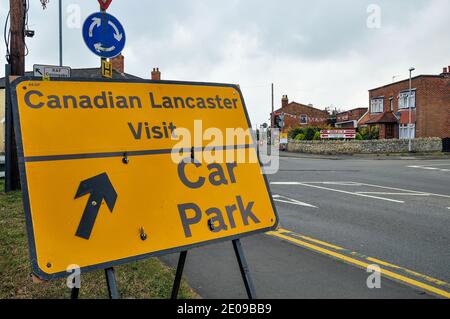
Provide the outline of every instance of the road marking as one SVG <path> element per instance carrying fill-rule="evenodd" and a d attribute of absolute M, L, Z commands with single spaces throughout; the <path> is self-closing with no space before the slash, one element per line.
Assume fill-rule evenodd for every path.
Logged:
<path fill-rule="evenodd" d="M 425 193 L 399 193 L 381 192 L 357 192 L 355 193 L 362 194 L 366 194 L 383 195 L 402 195 L 408 196 L 406 195 L 413 196 L 431 196 L 431 194 Z"/>
<path fill-rule="evenodd" d="M 389 267 L 402 270 L 414 276 L 421 278 L 425 280 L 441 286 L 449 286 L 449 284 L 441 280 L 425 275 L 419 273 L 399 266 L 389 263 L 380 260 L 375 258 L 369 257 L 365 258 L 369 261 Z"/>
<path fill-rule="evenodd" d="M 299 183 L 297 182 L 272 182 L 269 184 L 282 185 L 299 185 Z"/>
<path fill-rule="evenodd" d="M 318 184 L 329 185 L 348 186 L 361 186 L 361 184 L 357 182 L 341 181 L 323 181 L 319 182 L 315 181 L 304 181 L 301 183 L 312 184 Z M 298 183 L 296 182 L 285 182 L 288 183 Z"/>
<path fill-rule="evenodd" d="M 444 163 L 446 164 L 440 163 L 442 164 L 433 164 L 430 166 L 450 166 L 450 163 Z M 413 167 L 420 167 L 429 166 L 427 165 L 419 165 L 415 166 L 410 166 Z"/>
<path fill-rule="evenodd" d="M 360 186 L 360 184 L 355 182 L 311 182 L 311 184 L 315 184 L 315 183 L 328 185 L 332 185 L 349 186 Z"/>
<path fill-rule="evenodd" d="M 367 262 L 376 263 L 382 266 L 398 270 L 403 270 L 409 274 L 431 283 L 445 287 L 450 287 L 450 284 L 447 283 L 441 280 L 436 279 L 429 276 L 420 274 L 416 272 L 370 257 L 365 257 L 365 261 L 359 260 L 345 255 L 341 252 L 336 252 L 329 249 L 312 244 L 293 237 L 300 237 L 304 239 L 309 238 L 280 228 L 276 231 L 267 232 L 266 234 L 270 236 L 276 237 L 312 250 L 335 258 L 341 260 L 358 267 L 365 269 L 371 264 Z M 383 275 L 390 278 L 424 290 L 446 298 L 450 298 L 450 293 L 442 289 L 435 287 L 430 284 L 425 283 L 387 269 L 380 266 L 380 270 Z M 362 255 L 355 252 L 351 253 L 351 255 L 360 257 L 361 259 Z M 321 241 L 314 240 L 315 243 L 325 243 Z M 327 243 L 326 247 L 334 246 Z"/>
<path fill-rule="evenodd" d="M 377 264 L 393 268 L 397 269 L 401 269 L 401 267 L 395 265 L 378 259 L 370 257 L 367 257 L 367 260 Z"/>
<path fill-rule="evenodd" d="M 446 196 L 450 197 L 450 196 L 446 195 L 436 194 L 431 193 L 404 189 L 377 185 L 358 182 L 347 181 L 345 182 L 303 182 L 301 183 L 310 184 L 319 184 L 332 185 L 353 186 L 368 186 L 372 187 L 388 189 L 393 190 L 398 190 L 404 192 L 412 193 L 427 194 L 438 196 Z"/>
<path fill-rule="evenodd" d="M 405 203 L 404 201 L 398 200 L 369 195 L 352 192 L 330 188 L 320 186 L 316 185 L 310 185 L 305 183 L 295 182 L 273 182 L 270 184 L 275 185 L 297 185 L 315 188 L 333 191 L 336 192 L 348 194 L 356 196 L 372 198 L 391 202 L 400 203 Z"/>
<path fill-rule="evenodd" d="M 404 192 L 415 193 L 424 194 L 424 192 L 418 191 L 410 190 L 399 188 L 383 186 L 371 184 L 364 183 L 360 183 L 361 185 L 387 189 L 395 190 Z M 426 192 L 426 194 L 428 194 L 434 196 L 449 198 L 450 198 L 450 195 L 439 194 Z"/>
<path fill-rule="evenodd" d="M 432 164 L 432 166 L 424 165 L 411 165 L 406 167 L 411 168 L 413 168 L 427 170 L 438 170 L 444 172 L 449 172 L 450 170 L 450 169 L 446 169 L 437 167 L 434 166 L 450 166 L 450 164 Z"/>
<path fill-rule="evenodd" d="M 279 233 L 283 233 L 290 234 L 290 235 L 304 239 L 308 241 L 318 243 L 318 244 L 332 248 L 336 250 L 344 250 L 344 248 L 331 244 L 306 236 L 298 234 L 279 228 L 278 231 Z"/>
<path fill-rule="evenodd" d="M 385 186 L 371 184 L 358 182 L 347 181 L 345 182 L 303 182 L 301 183 L 308 184 L 320 184 L 333 185 L 354 186 L 367 186 L 386 189 L 399 191 L 411 193 L 423 194 L 427 194 L 431 196 L 436 196 L 441 197 L 450 198 L 450 195 L 439 194 L 435 193 L 425 192 L 412 190 L 400 188 Z M 289 185 L 296 185 L 299 183 L 297 182 L 287 182 L 292 184 Z M 365 192 L 360 192 L 363 193 L 367 193 Z"/>
<path fill-rule="evenodd" d="M 286 203 L 296 205 L 313 208 L 317 208 L 319 207 L 303 202 L 299 201 L 294 199 L 279 195 L 274 195 L 272 196 L 274 200 L 274 201 Z"/>

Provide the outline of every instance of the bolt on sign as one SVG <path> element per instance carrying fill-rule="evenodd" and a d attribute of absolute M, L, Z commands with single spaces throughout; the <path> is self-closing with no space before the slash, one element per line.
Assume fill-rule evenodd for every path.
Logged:
<path fill-rule="evenodd" d="M 114 81 L 102 82 L 73 79 L 59 79 L 44 81 L 25 77 L 14 81 L 12 91 L 14 120 L 17 138 L 23 196 L 33 274 L 45 280 L 65 276 L 68 265 L 77 264 L 84 271 L 109 267 L 142 258 L 180 251 L 218 241 L 229 240 L 275 229 L 278 219 L 267 182 L 262 173 L 253 138 L 249 132 L 250 124 L 240 89 L 236 85 L 161 81 L 122 82 Z"/>

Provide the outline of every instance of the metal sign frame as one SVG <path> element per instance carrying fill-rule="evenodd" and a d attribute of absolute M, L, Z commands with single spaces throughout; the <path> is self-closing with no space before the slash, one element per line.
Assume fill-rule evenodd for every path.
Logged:
<path fill-rule="evenodd" d="M 17 89 L 23 81 L 42 81 L 42 78 L 32 77 L 20 77 L 11 83 L 11 100 L 16 136 L 21 186 L 22 186 L 23 201 L 28 237 L 28 244 L 33 273 L 41 279 L 47 280 L 69 276 L 68 272 L 61 272 L 49 274 L 40 269 L 37 262 L 37 256 L 31 212 L 30 199 L 25 164 L 27 160 L 24 155 L 20 117 L 18 108 Z M 238 234 L 214 239 L 192 244 L 134 256 L 88 266 L 80 268 L 81 273 L 101 269 L 108 269 L 118 265 L 151 257 L 160 256 L 173 253 L 186 251 L 190 249 L 224 241 L 237 241 L 241 238 L 256 234 L 275 230 L 279 222 L 279 216 L 276 209 L 266 175 L 262 173 L 265 186 L 274 214 L 274 219 L 273 226 L 266 228 L 245 232 Z M 233 88 L 239 93 L 248 128 L 251 129 L 251 124 L 243 96 L 241 91 L 238 85 L 230 84 L 179 81 L 131 80 L 105 79 L 65 78 L 57 78 L 50 80 L 55 82 L 59 81 L 64 82 L 88 82 L 105 83 L 117 82 L 115 83 L 166 84 Z M 124 152 L 119 152 L 112 154 L 96 154 L 101 157 L 109 156 L 122 157 Z M 259 165 L 262 166 L 258 153 L 257 153 Z M 73 159 L 73 155 L 66 155 L 67 158 Z M 256 151 L 256 141 L 252 140 L 253 143 Z M 132 151 L 127 156 L 134 156 Z M 57 157 L 64 158 L 65 154 Z M 238 249 L 236 252 L 243 251 Z"/>

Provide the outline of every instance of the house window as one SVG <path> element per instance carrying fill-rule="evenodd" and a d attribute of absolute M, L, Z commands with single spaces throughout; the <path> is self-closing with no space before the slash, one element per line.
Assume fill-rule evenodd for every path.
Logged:
<path fill-rule="evenodd" d="M 409 124 L 411 125 L 405 124 L 401 124 L 399 127 L 399 138 L 402 139 L 409 139 L 411 136 L 411 140 L 415 138 L 415 124 Z"/>
<path fill-rule="evenodd" d="M 308 116 L 303 114 L 303 115 L 300 116 L 300 124 L 308 124 Z"/>
<path fill-rule="evenodd" d="M 371 113 L 381 113 L 383 112 L 383 108 L 384 100 L 383 98 L 373 98 L 371 102 Z"/>
<path fill-rule="evenodd" d="M 389 101 L 390 101 L 390 111 L 393 112 L 394 111 L 394 107 L 393 98 L 391 97 Z"/>
<path fill-rule="evenodd" d="M 398 97 L 398 101 L 399 109 L 404 109 L 409 108 L 408 102 L 409 90 L 407 91 L 401 91 Z M 416 107 L 415 98 L 415 91 L 412 91 L 411 94 L 410 102 L 411 104 L 411 108 L 415 108 Z"/>

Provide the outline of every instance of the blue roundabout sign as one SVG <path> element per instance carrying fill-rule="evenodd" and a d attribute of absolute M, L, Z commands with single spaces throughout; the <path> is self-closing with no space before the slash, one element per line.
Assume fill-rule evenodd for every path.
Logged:
<path fill-rule="evenodd" d="M 124 29 L 120 22 L 113 16 L 104 12 L 98 12 L 90 15 L 84 22 L 82 32 L 84 41 L 88 48 L 95 54 L 103 58 L 113 58 L 121 53 L 125 45 L 126 38 Z"/>

